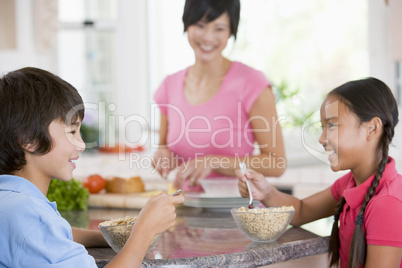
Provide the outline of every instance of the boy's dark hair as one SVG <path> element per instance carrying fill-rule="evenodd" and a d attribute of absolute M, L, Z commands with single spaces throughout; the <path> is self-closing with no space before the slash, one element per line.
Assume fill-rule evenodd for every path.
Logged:
<path fill-rule="evenodd" d="M 24 146 L 30 145 L 34 149 L 33 154 L 47 154 L 52 148 L 52 140 L 49 134 L 48 127 L 52 121 L 58 119 L 68 124 L 74 123 L 78 118 L 82 120 L 84 117 L 84 108 L 82 98 L 74 87 L 57 76 L 47 71 L 31 67 L 26 67 L 9 73 L 0 78 L 0 174 L 12 174 L 16 171 L 22 169 L 26 163 Z"/>
<path fill-rule="evenodd" d="M 381 81 L 375 78 L 367 78 L 362 80 L 352 81 L 337 87 L 328 94 L 338 97 L 340 101 L 346 105 L 350 111 L 354 113 L 359 118 L 361 122 L 368 122 L 374 117 L 380 118 L 383 125 L 383 131 L 379 146 L 382 152 L 382 158 L 371 186 L 368 190 L 355 222 L 355 228 L 350 248 L 348 267 L 358 267 L 365 264 L 367 244 L 363 228 L 364 220 L 364 215 L 367 205 L 375 193 L 376 189 L 383 174 L 385 167 L 388 162 L 388 149 L 394 135 L 394 129 L 398 122 L 398 108 L 397 103 L 391 91 L 387 85 Z M 337 265 L 339 261 L 339 247 L 338 224 L 339 216 L 342 211 L 345 201 L 343 196 L 339 202 L 335 212 L 335 219 L 331 235 L 329 253 L 331 257 L 330 265 Z"/>
<path fill-rule="evenodd" d="M 210 22 L 221 16 L 225 12 L 227 12 L 230 20 L 230 27 L 231 33 L 234 37 L 236 39 L 239 21 L 240 19 L 240 0 L 186 0 L 182 19 L 184 26 L 184 32 L 187 32 L 188 27 L 195 24 L 205 17 L 206 21 Z"/>

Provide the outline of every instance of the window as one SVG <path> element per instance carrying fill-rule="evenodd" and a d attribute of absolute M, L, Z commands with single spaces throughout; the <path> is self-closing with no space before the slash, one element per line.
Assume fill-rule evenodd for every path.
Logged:
<path fill-rule="evenodd" d="M 115 33 L 117 25 L 117 8 L 116 1 L 108 0 L 59 0 L 59 17 L 61 28 L 58 35 L 58 62 L 59 74 L 78 88 L 83 96 L 84 101 L 89 101 L 96 102 L 103 99 L 115 99 L 113 92 L 116 87 L 115 70 L 116 63 L 115 46 L 116 38 Z"/>
<path fill-rule="evenodd" d="M 80 92 L 86 105 L 86 116 L 83 129 L 88 129 L 98 130 L 99 139 L 93 142 L 105 144 L 106 140 L 115 142 L 116 130 L 111 130 L 104 126 L 109 126 L 108 118 L 115 106 L 110 109 L 103 108 L 110 104 L 114 105 L 117 99 L 116 62 L 116 39 L 117 17 L 117 1 L 109 0 L 59 0 L 59 19 L 61 27 L 58 34 L 58 63 L 59 75 L 74 85 Z M 107 112 L 105 115 L 101 116 L 100 110 Z M 92 134 L 92 138 L 96 137 Z"/>

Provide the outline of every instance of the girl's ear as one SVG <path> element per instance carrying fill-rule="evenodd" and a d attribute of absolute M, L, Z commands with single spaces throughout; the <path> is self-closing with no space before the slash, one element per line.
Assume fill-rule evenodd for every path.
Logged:
<path fill-rule="evenodd" d="M 369 141 L 373 139 L 379 137 L 377 138 L 381 137 L 382 133 L 382 126 L 383 128 L 382 120 L 378 117 L 374 117 L 368 122 L 366 122 L 367 130 L 367 140 Z"/>

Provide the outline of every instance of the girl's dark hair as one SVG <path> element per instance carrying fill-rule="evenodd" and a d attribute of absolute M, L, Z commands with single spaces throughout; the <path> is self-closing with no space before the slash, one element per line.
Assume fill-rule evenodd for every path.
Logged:
<path fill-rule="evenodd" d="M 368 122 L 374 117 L 380 118 L 383 125 L 383 133 L 378 147 L 382 152 L 382 157 L 373 181 L 371 186 L 368 190 L 355 222 L 355 228 L 350 248 L 348 267 L 358 267 L 365 264 L 367 244 L 363 228 L 365 210 L 369 202 L 374 195 L 387 163 L 388 163 L 388 154 L 389 146 L 394 135 L 394 129 L 398 122 L 398 110 L 397 103 L 391 91 L 387 85 L 381 81 L 375 78 L 368 78 L 349 82 L 338 87 L 331 91 L 328 95 L 336 96 L 343 103 L 359 118 L 361 122 Z M 343 196 L 339 202 L 335 212 L 335 218 L 330 240 L 329 254 L 331 257 L 330 266 L 339 264 L 339 247 L 338 224 L 339 216 L 342 211 L 345 201 Z"/>
<path fill-rule="evenodd" d="M 49 72 L 37 68 L 27 67 L 9 73 L 0 78 L 0 174 L 12 174 L 16 171 L 22 169 L 26 163 L 24 146 L 30 145 L 34 149 L 33 153 L 41 155 L 49 152 L 52 148 L 52 140 L 49 133 L 48 128 L 52 121 L 58 119 L 67 124 L 74 123 L 78 118 L 82 120 L 84 117 L 84 108 L 82 98 L 74 87 L 57 76 Z"/>
<path fill-rule="evenodd" d="M 239 21 L 240 19 L 240 0 L 186 0 L 182 19 L 184 26 L 184 32 L 187 32 L 188 27 L 195 24 L 205 17 L 206 21 L 210 22 L 221 16 L 225 12 L 227 12 L 230 19 L 230 27 L 231 33 L 234 37 L 236 39 Z"/>

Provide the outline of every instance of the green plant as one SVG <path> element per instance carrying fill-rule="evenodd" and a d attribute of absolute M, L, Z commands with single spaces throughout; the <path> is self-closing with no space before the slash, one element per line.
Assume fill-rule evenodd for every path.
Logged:
<path fill-rule="evenodd" d="M 306 120 L 312 116 L 316 112 L 307 103 L 299 88 L 290 88 L 287 82 L 283 80 L 281 83 L 273 85 L 273 89 L 276 99 L 276 104 L 280 121 L 282 127 L 288 127 L 303 126 Z"/>
<path fill-rule="evenodd" d="M 84 188 L 81 182 L 73 179 L 69 181 L 64 181 L 53 179 L 50 183 L 47 195 L 48 201 L 55 201 L 57 204 L 58 210 L 87 210 L 87 201 L 89 196 L 88 189 Z"/>
<path fill-rule="evenodd" d="M 99 131 L 96 127 L 87 125 L 88 124 L 82 123 L 80 129 L 80 133 L 83 140 L 86 144 L 90 144 L 89 148 L 86 148 L 86 150 L 95 149 L 97 149 L 99 144 Z"/>

